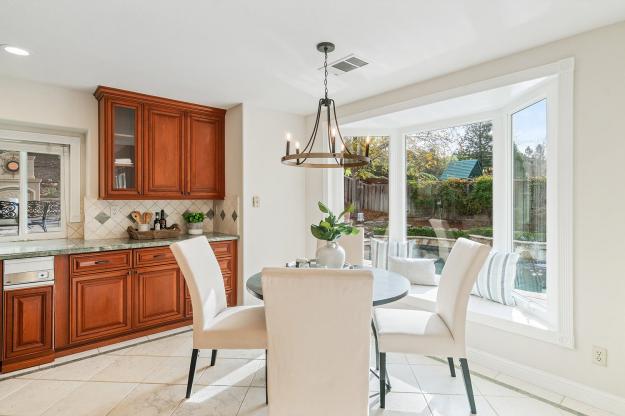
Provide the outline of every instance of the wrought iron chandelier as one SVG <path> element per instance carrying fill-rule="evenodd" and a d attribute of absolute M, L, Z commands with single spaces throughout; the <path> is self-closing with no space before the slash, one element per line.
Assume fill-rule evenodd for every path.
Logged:
<path fill-rule="evenodd" d="M 327 81 L 328 77 L 327 62 L 328 53 L 334 51 L 335 45 L 329 42 L 322 42 L 317 45 L 317 50 L 324 53 L 324 80 L 325 96 L 319 100 L 314 128 L 310 137 L 304 148 L 300 150 L 299 142 L 295 142 L 295 153 L 291 154 L 290 149 L 291 136 L 287 133 L 286 154 L 281 159 L 282 163 L 290 166 L 314 168 L 340 168 L 365 166 L 370 163 L 369 152 L 369 141 L 365 144 L 364 154 L 360 146 L 350 150 L 346 145 L 341 134 L 337 118 L 334 100 L 328 97 Z M 314 152 L 315 145 L 323 109 L 325 107 L 325 115 L 327 127 L 327 152 Z M 337 136 L 340 142 L 337 153 Z"/>

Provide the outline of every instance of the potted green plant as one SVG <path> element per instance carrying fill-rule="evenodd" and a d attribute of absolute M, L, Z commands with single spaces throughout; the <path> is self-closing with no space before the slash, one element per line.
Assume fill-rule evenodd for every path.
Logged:
<path fill-rule="evenodd" d="M 202 212 L 183 212 L 183 217 L 187 224 L 187 233 L 191 235 L 197 235 L 203 233 L 203 222 L 205 218 L 205 214 Z"/>
<path fill-rule="evenodd" d="M 328 207 L 321 202 L 318 202 L 318 206 L 321 212 L 328 215 L 317 225 L 311 225 L 311 232 L 314 237 L 320 240 L 327 241 L 326 245 L 319 247 L 316 253 L 317 260 L 320 265 L 332 268 L 342 268 L 345 262 L 345 250 L 336 242 L 340 237 L 346 235 L 355 235 L 359 233 L 358 228 L 352 226 L 342 221 L 343 216 L 347 213 L 351 213 L 354 209 L 353 205 L 349 205 L 342 213 L 337 216 L 330 211 Z"/>

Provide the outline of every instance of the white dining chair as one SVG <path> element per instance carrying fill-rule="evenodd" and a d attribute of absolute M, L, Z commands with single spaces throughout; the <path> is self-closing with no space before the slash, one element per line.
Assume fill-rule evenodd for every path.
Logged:
<path fill-rule="evenodd" d="M 362 266 L 364 262 L 364 227 L 356 227 L 359 229 L 359 233 L 355 235 L 347 235 L 340 237 L 337 241 L 340 246 L 344 249 L 346 254 L 345 261 L 351 265 Z M 317 249 L 328 242 L 321 240 L 317 240 Z"/>
<path fill-rule="evenodd" d="M 369 270 L 308 269 L 267 268 L 262 271 L 262 283 L 266 314 L 268 341 L 268 372 L 269 416 L 363 416 L 368 414 L 368 380 L 370 345 L 370 330 L 372 307 L 373 275 Z"/>
<path fill-rule="evenodd" d="M 183 274 L 190 293 L 193 312 L 193 347 L 186 394 L 186 398 L 190 397 L 198 354 L 200 349 L 212 349 L 211 358 L 211 366 L 215 365 L 217 350 L 222 349 L 266 349 L 267 343 L 264 308 L 260 305 L 227 307 L 226 296 L 223 278 L 219 265 L 206 237 L 203 236 L 174 243 L 170 247 Z"/>
<path fill-rule="evenodd" d="M 454 358 L 459 358 L 466 390 L 472 415 L 476 413 L 475 403 L 468 365 L 466 357 L 465 331 L 467 307 L 471 289 L 490 251 L 490 247 L 460 237 L 456 242 L 451 251 L 442 272 L 438 291 L 435 311 L 375 308 L 374 323 L 377 335 L 380 371 L 380 407 L 385 408 L 386 378 L 386 353 L 390 352 L 447 357 L 450 366 L 451 376 L 455 378 Z"/>

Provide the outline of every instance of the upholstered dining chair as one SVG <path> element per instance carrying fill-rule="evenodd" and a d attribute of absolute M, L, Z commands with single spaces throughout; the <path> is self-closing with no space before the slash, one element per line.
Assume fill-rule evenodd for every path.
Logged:
<path fill-rule="evenodd" d="M 340 237 L 337 242 L 340 246 L 344 248 L 346 254 L 345 261 L 351 265 L 362 266 L 364 262 L 364 227 L 356 227 L 359 229 L 359 233 L 355 235 L 348 235 Z M 318 248 L 326 244 L 327 241 L 317 240 L 317 248 Z"/>
<path fill-rule="evenodd" d="M 186 394 L 186 398 L 190 398 L 198 353 L 200 349 L 212 349 L 210 366 L 214 366 L 218 349 L 266 349 L 267 344 L 264 307 L 259 305 L 227 307 L 225 288 L 219 265 L 207 239 L 202 236 L 174 243 L 170 247 L 183 274 L 190 293 L 193 311 L 193 347 Z"/>
<path fill-rule="evenodd" d="M 267 378 L 269 401 L 268 416 L 363 416 L 368 414 L 368 379 L 373 280 L 373 273 L 367 270 L 265 268 L 262 273 L 262 283 L 268 335 Z"/>
<path fill-rule="evenodd" d="M 385 408 L 386 378 L 386 353 L 391 352 L 447 357 L 452 377 L 455 377 L 454 358 L 459 358 L 471 413 L 476 414 L 475 403 L 469 369 L 466 357 L 465 336 L 466 315 L 470 293 L 476 279 L 490 251 L 490 247 L 460 237 L 456 242 L 451 251 L 442 272 L 437 297 L 435 312 L 417 310 L 376 308 L 374 314 L 374 323 L 377 334 L 380 370 L 380 407 Z"/>

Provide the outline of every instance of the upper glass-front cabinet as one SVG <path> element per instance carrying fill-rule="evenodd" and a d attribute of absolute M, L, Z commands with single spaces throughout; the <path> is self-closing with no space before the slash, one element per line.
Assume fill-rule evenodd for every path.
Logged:
<path fill-rule="evenodd" d="M 104 185 L 109 195 L 130 196 L 140 195 L 141 187 L 141 116 L 140 105 L 130 102 L 121 102 L 110 100 L 108 104 L 104 117 L 108 119 L 105 125 L 104 139 L 101 145 L 106 155 L 104 162 L 105 166 L 101 166 L 101 180 L 105 181 Z"/>
<path fill-rule="evenodd" d="M 225 195 L 225 135 L 224 130 L 225 110 L 100 86 L 94 94 L 99 104 L 99 195 L 100 199 L 123 200 L 142 199 L 146 200 L 167 199 L 223 199 Z"/>

